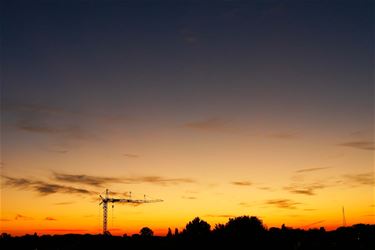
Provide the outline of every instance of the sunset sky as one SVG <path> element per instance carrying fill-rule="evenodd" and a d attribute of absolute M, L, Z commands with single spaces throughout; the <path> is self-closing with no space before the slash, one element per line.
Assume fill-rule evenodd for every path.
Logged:
<path fill-rule="evenodd" d="M 267 227 L 286 225 L 292 227 L 324 227 L 333 229 L 343 224 L 342 211 L 344 206 L 347 226 L 357 223 L 375 223 L 374 158 L 374 1 L 264 0 L 247 1 L 231 0 L 206 1 L 48 0 L 21 1 L 3 1 L 1 8 L 1 231 L 17 235 L 25 234 L 102 233 L 102 211 L 98 198 L 108 187 L 113 197 L 126 198 L 132 191 L 132 198 L 159 198 L 165 201 L 137 206 L 118 204 L 109 209 L 109 230 L 116 235 L 136 233 L 146 225 L 159 235 L 166 234 L 168 227 L 181 229 L 197 215 L 211 224 L 224 223 L 231 217 L 245 215 L 259 216 Z"/>

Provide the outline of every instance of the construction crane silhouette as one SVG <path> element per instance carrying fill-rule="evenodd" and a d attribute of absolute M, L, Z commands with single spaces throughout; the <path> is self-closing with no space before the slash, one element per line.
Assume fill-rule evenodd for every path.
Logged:
<path fill-rule="evenodd" d="M 149 203 L 160 202 L 164 201 L 160 199 L 147 200 L 145 195 L 143 200 L 141 199 L 132 199 L 131 197 L 127 199 L 113 198 L 109 197 L 109 190 L 107 189 L 106 188 L 105 197 L 102 197 L 100 194 L 101 202 L 98 204 L 101 205 L 103 204 L 103 234 L 109 234 L 109 232 L 107 226 L 108 202 L 113 204 L 116 203 L 131 203 L 138 204 Z"/>

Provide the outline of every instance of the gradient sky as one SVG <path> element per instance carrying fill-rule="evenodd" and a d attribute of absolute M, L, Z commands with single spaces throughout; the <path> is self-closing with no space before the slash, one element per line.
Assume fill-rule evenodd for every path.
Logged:
<path fill-rule="evenodd" d="M 345 207 L 347 224 L 362 223 L 375 223 L 374 158 L 374 1 L 279 1 L 275 0 L 243 1 L 103 1 L 14 0 L 1 3 L 1 231 L 17 235 L 36 232 L 43 234 L 66 233 L 101 233 L 101 209 L 98 205 L 98 194 L 109 188 L 114 196 L 141 198 L 146 194 L 151 198 L 161 198 L 165 202 L 138 206 L 118 205 L 109 210 L 109 229 L 113 234 L 134 233 L 148 225 L 158 234 L 165 234 L 168 227 L 181 228 L 197 215 L 211 224 L 226 222 L 229 217 L 244 215 L 257 215 L 268 226 L 317 227 L 324 226 L 329 229 L 342 225 L 342 207 Z"/>

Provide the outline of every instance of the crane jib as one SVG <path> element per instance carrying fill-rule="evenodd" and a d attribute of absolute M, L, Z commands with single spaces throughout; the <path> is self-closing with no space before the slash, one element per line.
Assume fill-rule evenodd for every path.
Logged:
<path fill-rule="evenodd" d="M 109 191 L 110 190 L 106 189 L 106 193 L 105 197 L 101 197 L 103 196 L 99 195 L 101 201 L 99 204 L 99 205 L 103 204 L 103 234 L 108 234 L 109 232 L 107 228 L 107 217 L 108 203 L 133 203 L 137 204 L 148 203 L 161 202 L 164 200 L 158 199 L 154 199 L 152 200 L 146 199 L 146 195 L 144 199 L 128 199 L 112 198 L 108 197 L 109 195 Z"/>

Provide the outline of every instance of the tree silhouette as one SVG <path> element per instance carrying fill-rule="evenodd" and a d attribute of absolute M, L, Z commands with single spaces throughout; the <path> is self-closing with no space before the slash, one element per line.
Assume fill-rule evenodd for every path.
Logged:
<path fill-rule="evenodd" d="M 168 228 L 168 232 L 166 236 L 167 238 L 171 238 L 173 236 L 172 233 L 171 228 Z"/>
<path fill-rule="evenodd" d="M 206 221 L 202 220 L 198 217 L 197 217 L 194 219 L 186 225 L 186 227 L 183 232 L 186 236 L 194 238 L 201 238 L 209 236 L 210 232 L 210 226 Z"/>
<path fill-rule="evenodd" d="M 153 232 L 150 228 L 146 227 L 143 227 L 140 231 L 140 236 L 144 238 L 152 237 L 153 236 Z"/>
<path fill-rule="evenodd" d="M 242 216 L 240 217 L 232 218 L 228 221 L 224 227 L 223 229 L 221 225 L 218 229 L 224 230 L 224 232 L 229 236 L 227 237 L 236 238 L 255 238 L 260 236 L 265 232 L 265 228 L 261 220 L 254 216 L 248 217 L 250 216 Z"/>

